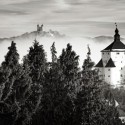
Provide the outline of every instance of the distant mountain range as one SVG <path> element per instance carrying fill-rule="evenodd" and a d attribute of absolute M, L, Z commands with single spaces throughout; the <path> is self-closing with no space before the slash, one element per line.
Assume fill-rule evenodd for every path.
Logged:
<path fill-rule="evenodd" d="M 82 66 L 83 62 L 81 62 L 85 59 L 87 51 L 88 51 L 87 48 L 88 44 L 90 46 L 92 53 L 91 58 L 92 56 L 92 60 L 97 63 L 101 57 L 100 51 L 102 50 L 111 43 L 112 43 L 114 38 L 110 36 L 98 36 L 93 38 L 91 37 L 82 37 L 68 36 L 64 34 L 62 34 L 58 31 L 48 30 L 50 31 L 45 31 L 41 28 L 40 30 L 38 26 L 38 30 L 27 33 L 25 33 L 21 35 L 13 37 L 7 38 L 0 38 L 0 55 L 1 53 L 0 59 L 0 61 L 1 63 L 4 59 L 4 54 L 5 56 L 8 50 L 7 48 L 11 45 L 10 42 L 12 41 L 16 42 L 18 52 L 20 55 L 20 61 L 22 60 L 23 56 L 25 56 L 29 50 L 30 49 L 28 48 L 32 46 L 35 39 L 43 46 L 46 52 L 48 60 L 49 60 L 50 62 L 51 58 L 50 48 L 53 42 L 55 42 L 55 44 L 58 56 L 61 54 L 63 48 L 66 48 L 66 46 L 69 42 L 73 47 L 73 49 L 80 57 L 80 66 Z M 123 38 L 121 38 L 121 40 L 124 44 L 125 43 L 125 39 Z"/>
<path fill-rule="evenodd" d="M 113 42 L 114 38 L 115 37 L 107 36 L 99 36 L 92 38 L 95 42 L 101 42 L 99 43 L 106 42 Z M 122 39 L 120 40 L 124 42 L 125 40 L 124 38 L 120 38 Z"/>
<path fill-rule="evenodd" d="M 50 29 L 49 31 L 34 31 L 29 33 L 27 32 L 19 36 L 12 37 L 8 38 L 0 38 L 0 42 L 9 41 L 7 42 L 12 41 L 16 41 L 14 42 L 19 41 L 32 40 L 32 41 L 38 38 L 44 38 L 42 37 L 47 38 L 54 38 L 58 39 L 71 38 L 67 36 L 64 34 L 59 33 L 61 32 L 55 31 L 54 31 Z M 83 37 L 86 39 L 91 40 L 95 42 L 101 43 L 108 42 L 112 42 L 114 38 L 110 36 L 98 36 L 93 38 L 89 37 Z M 121 41 L 125 42 L 125 39 L 123 38 L 121 38 Z"/>

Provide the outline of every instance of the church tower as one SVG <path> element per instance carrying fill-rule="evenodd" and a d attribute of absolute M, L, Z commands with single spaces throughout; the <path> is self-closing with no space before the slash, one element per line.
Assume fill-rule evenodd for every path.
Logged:
<path fill-rule="evenodd" d="M 108 83 L 113 87 L 118 87 L 122 86 L 123 83 L 125 83 L 125 46 L 120 40 L 119 30 L 118 29 L 116 24 L 116 26 L 114 38 L 114 40 L 111 44 L 101 51 L 101 57 L 102 57 L 95 67 L 98 69 L 100 78 L 101 79 Z"/>

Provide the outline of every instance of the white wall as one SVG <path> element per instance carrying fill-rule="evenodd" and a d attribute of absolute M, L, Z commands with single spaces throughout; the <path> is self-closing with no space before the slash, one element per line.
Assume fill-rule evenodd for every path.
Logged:
<path fill-rule="evenodd" d="M 112 85 L 116 86 L 122 83 L 123 83 L 123 82 L 125 78 L 125 52 L 120 52 L 121 51 L 117 52 L 102 52 L 102 57 L 104 66 L 106 66 L 106 64 L 111 57 L 112 59 L 113 60 L 116 67 L 108 68 L 110 67 L 104 67 L 104 76 L 105 74 L 104 80 L 108 83 Z"/>
<path fill-rule="evenodd" d="M 110 58 L 110 52 L 102 52 L 102 56 L 103 64 L 105 67 L 107 63 Z"/>

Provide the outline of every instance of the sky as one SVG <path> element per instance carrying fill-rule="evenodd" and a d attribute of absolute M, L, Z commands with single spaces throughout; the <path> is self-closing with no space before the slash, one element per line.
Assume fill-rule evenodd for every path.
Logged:
<path fill-rule="evenodd" d="M 36 25 L 39 24 L 44 24 L 44 30 L 50 30 L 48 29 L 56 30 L 67 35 L 72 36 L 84 36 L 93 37 L 103 35 L 113 36 L 114 34 L 115 24 L 113 23 L 117 22 L 120 32 L 121 36 L 125 37 L 125 1 L 123 0 L 0 0 L 0 38 L 15 36 L 20 35 L 26 32 L 30 32 L 36 30 Z"/>

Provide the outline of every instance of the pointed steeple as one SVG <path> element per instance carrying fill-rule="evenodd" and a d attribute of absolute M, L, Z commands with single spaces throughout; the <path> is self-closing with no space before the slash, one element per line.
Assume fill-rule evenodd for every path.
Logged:
<path fill-rule="evenodd" d="M 120 41 L 120 37 L 118 28 L 117 27 L 117 23 L 115 23 L 116 29 L 115 30 L 114 41 L 116 42 Z"/>

